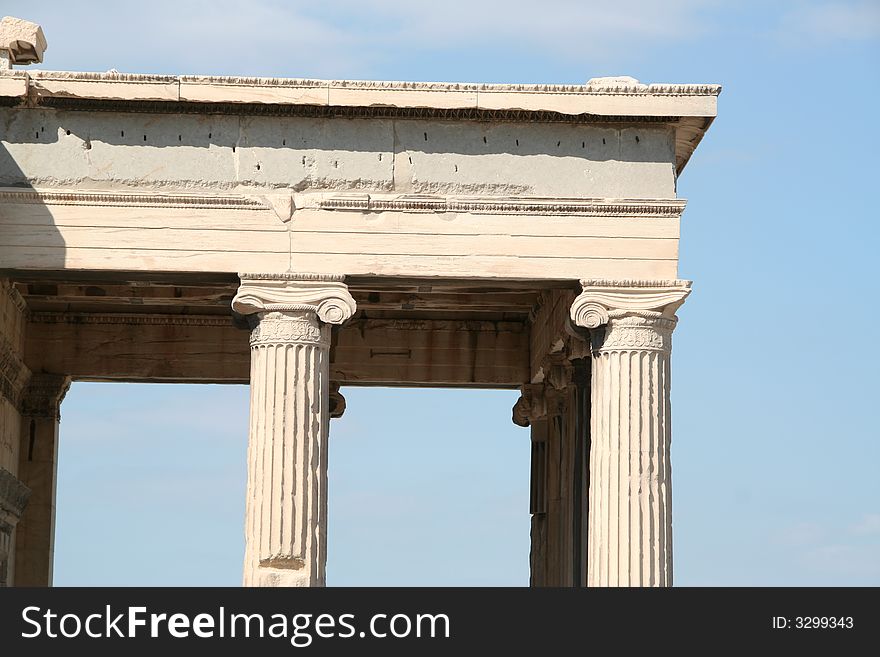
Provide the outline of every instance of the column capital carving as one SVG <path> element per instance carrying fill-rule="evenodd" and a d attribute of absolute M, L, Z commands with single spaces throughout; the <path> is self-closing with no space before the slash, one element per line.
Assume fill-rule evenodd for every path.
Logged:
<path fill-rule="evenodd" d="M 299 310 L 300 311 L 275 311 L 261 312 L 248 318 L 252 328 L 249 341 L 252 348 L 268 345 L 307 344 L 314 344 L 328 349 L 330 345 L 330 330 L 328 326 L 321 323 L 313 311 Z"/>
<path fill-rule="evenodd" d="M 346 409 L 346 402 L 345 398 L 340 391 L 340 386 L 339 382 L 330 382 L 329 389 L 329 417 L 332 419 L 342 417 Z"/>
<path fill-rule="evenodd" d="M 21 412 L 23 416 L 33 418 L 60 419 L 60 405 L 69 388 L 71 381 L 70 377 L 65 375 L 41 373 L 33 373 L 21 396 Z"/>
<path fill-rule="evenodd" d="M 526 384 L 521 387 L 521 396 L 514 405 L 512 411 L 512 420 L 514 424 L 523 427 L 528 427 L 534 422 L 547 417 L 561 414 L 564 409 L 564 399 L 562 391 L 544 383 Z"/>
<path fill-rule="evenodd" d="M 232 302 L 233 310 L 243 315 L 268 312 L 278 312 L 287 313 L 299 311 L 314 312 L 321 321 L 328 324 L 341 324 L 348 320 L 357 310 L 356 303 L 344 282 L 344 276 L 323 274 L 291 273 L 261 274 L 240 273 L 241 284 Z"/>
<path fill-rule="evenodd" d="M 542 361 L 542 370 L 544 374 L 543 382 L 551 387 L 555 390 L 561 391 L 567 389 L 572 382 L 573 368 L 566 350 L 553 352 L 544 357 Z"/>
<path fill-rule="evenodd" d="M 612 351 L 660 351 L 668 354 L 671 350 L 672 333 L 678 320 L 674 317 L 665 317 L 658 312 L 644 311 L 611 311 L 609 321 L 600 345 L 595 348 L 595 353 L 606 353 Z"/>
<path fill-rule="evenodd" d="M 673 319 L 676 311 L 691 292 L 691 281 L 681 280 L 620 280 L 586 279 L 581 281 L 582 293 L 574 299 L 570 311 L 570 317 L 574 325 L 589 329 L 595 329 L 608 323 L 611 318 L 626 315 L 656 316 Z"/>

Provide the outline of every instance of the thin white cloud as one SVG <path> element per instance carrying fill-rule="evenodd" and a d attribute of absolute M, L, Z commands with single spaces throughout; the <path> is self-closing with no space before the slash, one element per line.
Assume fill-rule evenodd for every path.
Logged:
<path fill-rule="evenodd" d="M 596 54 L 638 47 L 642 40 L 652 41 L 693 37 L 703 32 L 705 26 L 700 11 L 717 3 L 707 0 L 670 0 L 660 3 L 653 0 L 620 0 L 613 2 L 574 0 L 546 0 L 540 3 L 511 2 L 504 0 L 448 0 L 442 4 L 415 2 L 408 0 L 376 0 L 369 3 L 346 0 L 334 4 L 355 16 L 378 12 L 388 20 L 387 26 L 378 30 L 395 37 L 399 42 L 438 49 L 456 45 L 529 48 L 574 55 Z"/>
<path fill-rule="evenodd" d="M 378 70 L 395 68 L 395 62 L 418 56 L 460 56 L 460 52 L 506 55 L 526 53 L 583 61 L 584 76 L 626 73 L 619 71 L 596 71 L 596 67 L 636 56 L 647 47 L 696 38 L 707 33 L 706 9 L 718 5 L 717 0 L 619 0 L 610 3 L 597 0 L 546 0 L 541 3 L 520 3 L 497 0 L 448 0 L 442 4 L 396 0 L 339 0 L 333 3 L 269 0 L 255 0 L 245 3 L 228 0 L 157 0 L 147 3 L 97 1 L 75 6 L 59 0 L 45 0 L 37 5 L 14 0 L 5 12 L 42 23 L 49 43 L 45 68 L 69 70 L 107 70 L 113 67 L 123 72 L 204 73 L 330 77 L 374 77 Z"/>
<path fill-rule="evenodd" d="M 817 523 L 809 522 L 801 522 L 795 524 L 779 528 L 772 537 L 773 543 L 780 546 L 791 548 L 809 546 L 813 546 L 820 542 L 826 534 L 825 528 Z"/>
<path fill-rule="evenodd" d="M 832 522 L 827 524 L 811 521 L 805 521 L 779 527 L 770 537 L 771 544 L 783 550 L 786 555 L 802 572 L 802 581 L 822 584 L 852 585 L 871 584 L 880 576 L 880 545 L 876 540 L 880 533 L 880 514 L 866 513 L 855 523 L 848 526 Z"/>
<path fill-rule="evenodd" d="M 875 0 L 858 0 L 854 1 L 811 3 L 798 1 L 785 17 L 783 23 L 783 30 L 791 37 L 823 42 L 836 41 L 860 41 L 880 38 L 880 4 Z"/>
<path fill-rule="evenodd" d="M 880 535 L 880 514 L 866 514 L 861 520 L 852 527 L 852 533 L 861 536 L 869 536 Z"/>
<path fill-rule="evenodd" d="M 819 547 L 808 551 L 802 556 L 801 561 L 807 570 L 817 575 L 841 578 L 854 578 L 860 582 L 869 583 L 880 575 L 880 563 L 877 546 L 868 546 L 841 544 L 833 544 Z"/>

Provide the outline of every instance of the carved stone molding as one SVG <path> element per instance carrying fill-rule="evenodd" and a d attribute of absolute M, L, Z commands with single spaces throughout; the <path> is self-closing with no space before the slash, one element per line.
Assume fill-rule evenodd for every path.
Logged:
<path fill-rule="evenodd" d="M 543 393 L 544 388 L 543 384 L 524 384 L 521 389 L 521 395 L 512 408 L 512 420 L 514 424 L 523 427 L 528 427 L 533 422 L 546 414 L 546 410 Z"/>
<path fill-rule="evenodd" d="M 660 351 L 666 353 L 671 352 L 671 338 L 673 330 L 677 322 L 676 318 L 663 317 L 660 313 L 643 312 L 612 311 L 609 323 L 600 348 L 603 353 L 611 350 L 626 351 L 632 350 L 643 351 Z"/>
<path fill-rule="evenodd" d="M 100 324 L 186 326 L 225 327 L 232 325 L 232 321 L 228 316 L 208 315 L 167 315 L 128 313 L 80 313 L 58 312 L 33 312 L 29 318 L 30 323 L 49 324 Z"/>
<path fill-rule="evenodd" d="M 230 86 L 283 87 L 346 88 L 350 89 L 448 92 L 465 91 L 517 92 L 536 93 L 573 93 L 607 95 L 646 95 L 717 96 L 721 90 L 720 84 L 679 84 L 659 83 L 643 84 L 634 79 L 618 78 L 616 83 L 610 83 L 607 79 L 595 78 L 584 84 L 476 83 L 396 81 L 344 80 L 329 80 L 240 76 L 172 75 L 121 73 L 116 71 L 100 72 L 32 71 L 29 75 L 36 80 L 114 81 L 126 83 L 188 83 Z"/>
<path fill-rule="evenodd" d="M 577 326 L 589 329 L 595 329 L 608 323 L 611 311 L 656 312 L 665 317 L 674 317 L 675 311 L 679 308 L 691 291 L 691 282 L 682 280 L 612 280 L 588 279 L 581 281 L 582 292 L 572 303 L 570 314 L 572 322 Z"/>
<path fill-rule="evenodd" d="M 251 348 L 265 345 L 306 344 L 313 344 L 328 348 L 330 344 L 329 328 L 322 325 L 313 311 L 309 308 L 302 310 L 265 312 L 260 314 L 258 319 L 254 319 L 250 337 L 250 344 Z"/>
<path fill-rule="evenodd" d="M 60 405 L 71 383 L 70 377 L 64 375 L 40 373 L 34 373 L 31 377 L 29 383 L 22 393 L 20 407 L 23 416 L 31 418 L 60 419 Z"/>
<path fill-rule="evenodd" d="M 544 373 L 544 382 L 556 390 L 562 391 L 569 387 L 572 381 L 573 367 L 565 350 L 549 354 L 544 360 L 542 364 L 542 369 Z"/>
<path fill-rule="evenodd" d="M 346 402 L 345 398 L 340 391 L 340 383 L 331 381 L 329 389 L 329 415 L 331 419 L 342 417 L 346 409 Z"/>
<path fill-rule="evenodd" d="M 682 199 L 616 199 L 517 197 L 469 197 L 414 195 L 383 195 L 350 193 L 330 196 L 305 195 L 298 201 L 305 207 L 314 207 L 327 210 L 373 212 L 387 211 L 440 213 L 445 212 L 456 212 L 478 214 L 523 214 L 619 217 L 680 217 L 686 205 L 686 201 Z"/>
<path fill-rule="evenodd" d="M 0 201 L 7 203 L 50 205 L 68 205 L 130 207 L 146 207 L 196 209 L 267 210 L 274 209 L 270 203 L 262 199 L 237 195 L 155 194 L 144 194 L 116 192 L 61 191 L 41 190 L 22 190 L 7 188 L 0 190 Z"/>
<path fill-rule="evenodd" d="M 330 324 L 341 324 L 348 320 L 357 310 L 356 303 L 344 282 L 344 276 L 294 273 L 265 274 L 255 274 L 241 273 L 240 277 L 242 282 L 232 302 L 233 310 L 243 315 L 268 312 L 310 311 L 316 313 L 321 321 Z"/>

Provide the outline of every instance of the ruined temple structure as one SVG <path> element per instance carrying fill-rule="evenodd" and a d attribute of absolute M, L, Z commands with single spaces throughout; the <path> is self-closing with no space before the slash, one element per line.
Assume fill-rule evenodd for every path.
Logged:
<path fill-rule="evenodd" d="M 20 66 L 41 61 L 47 43 L 38 25 L 7 18 L 0 25 L 0 531 L 0 581 L 18 585 L 51 585 L 59 408 L 71 380 L 251 384 L 244 584 L 252 586 L 319 586 L 325 584 L 328 434 L 345 404 L 339 386 L 433 386 L 520 389 L 512 421 L 530 429 L 531 443 L 531 584 L 538 586 L 669 586 L 672 582 L 670 354 L 677 313 L 692 287 L 677 277 L 679 228 L 686 201 L 676 198 L 676 181 L 715 116 L 719 86 L 701 84 L 643 84 L 631 78 L 595 78 L 582 85 L 515 85 L 336 81 L 35 71 Z"/>

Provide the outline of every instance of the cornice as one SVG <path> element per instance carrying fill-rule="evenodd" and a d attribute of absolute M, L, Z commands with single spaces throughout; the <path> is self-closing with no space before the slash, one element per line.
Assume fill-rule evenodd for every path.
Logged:
<path fill-rule="evenodd" d="M 121 73 L 117 71 L 97 72 L 54 71 L 37 70 L 26 72 L 32 80 L 54 80 L 96 82 L 119 82 L 133 84 L 201 84 L 226 86 L 332 88 L 367 90 L 428 91 L 448 92 L 452 91 L 487 92 L 548 93 L 614 95 L 657 95 L 716 96 L 720 94 L 721 86 L 716 84 L 644 84 L 636 83 L 538 84 L 516 83 L 512 84 L 414 81 L 326 80 L 320 79 L 198 75 L 168 75 Z"/>
<path fill-rule="evenodd" d="M 583 291 L 573 302 L 570 311 L 571 320 L 577 326 L 592 330 L 608 323 L 610 314 L 627 313 L 637 314 L 645 312 L 658 314 L 663 317 L 672 318 L 691 291 L 691 282 L 683 280 L 620 280 L 586 279 L 581 281 Z"/>
<path fill-rule="evenodd" d="M 331 324 L 341 324 L 348 320 L 357 310 L 356 302 L 349 292 L 342 276 L 315 274 L 300 274 L 287 272 L 276 274 L 267 273 L 255 274 L 240 273 L 241 284 L 232 302 L 233 310 L 243 315 L 277 311 L 298 311 L 309 310 L 316 313 L 321 321 Z"/>
<path fill-rule="evenodd" d="M 123 73 L 113 70 L 102 72 L 68 71 L 35 70 L 27 72 L 32 80 L 59 80 L 124 82 L 131 83 L 177 83 L 181 76 L 173 75 L 149 74 Z"/>
<path fill-rule="evenodd" d="M 31 71 L 0 77 L 0 104 L 88 111 L 289 116 L 318 118 L 391 119 L 599 124 L 661 123 L 676 126 L 676 165 L 679 174 L 715 116 L 720 84 L 643 84 L 632 78 L 595 78 L 584 84 L 515 84 L 301 79 L 228 76 L 170 75 L 50 71 Z"/>

